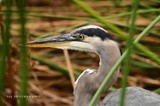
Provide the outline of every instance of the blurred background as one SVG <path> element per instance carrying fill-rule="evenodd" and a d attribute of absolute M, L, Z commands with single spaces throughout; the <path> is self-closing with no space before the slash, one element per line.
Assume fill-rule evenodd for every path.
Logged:
<path fill-rule="evenodd" d="M 83 0 L 86 6 L 81 6 L 73 0 L 72 1 L 68 0 L 27 0 L 25 13 L 27 22 L 26 20 L 25 26 L 26 28 L 27 42 L 33 40 L 44 37 L 51 36 L 60 35 L 71 31 L 76 28 L 84 25 L 93 24 L 98 25 L 109 31 L 120 45 L 122 52 L 125 50 L 127 41 L 125 37 L 106 25 L 103 21 L 100 20 L 95 16 L 84 9 L 87 6 L 93 9 L 104 19 L 111 24 L 118 28 L 128 36 L 129 32 L 129 25 L 131 12 L 132 2 L 131 0 Z M 27 92 L 28 90 L 28 97 L 26 97 L 28 101 L 28 106 L 73 106 L 73 89 L 65 59 L 63 50 L 47 48 L 45 49 L 28 49 L 28 72 L 29 77 L 27 81 L 28 85 Z M 154 53 L 150 56 L 142 51 L 136 47 L 132 51 L 130 72 L 128 78 L 128 86 L 138 86 L 155 92 L 160 93 L 160 26 L 160 22 L 158 22 L 147 35 L 142 39 L 140 43 L 150 51 Z M 20 54 L 21 52 L 20 47 L 21 33 L 19 33 L 20 25 L 18 20 L 18 16 L 17 12 L 19 8 L 16 7 L 16 3 L 14 0 L 11 6 L 11 14 L 12 12 L 10 27 L 9 48 L 7 60 L 6 67 L 4 74 L 4 89 L 2 102 L 7 106 L 17 106 L 19 97 L 13 97 L 18 94 L 20 88 L 19 83 L 22 79 L 19 77 L 20 69 Z M 134 38 L 136 38 L 160 13 L 160 0 L 140 0 L 140 2 L 137 13 L 136 26 Z M 89 53 L 74 51 L 69 50 L 69 55 L 71 62 L 72 67 L 74 71 L 74 78 L 76 79 L 82 71 L 88 68 L 97 68 L 99 63 L 99 59 L 97 55 Z M 1 29 L 0 44 L 0 51 L 2 54 L 2 45 L 4 34 L 2 30 L 6 30 L 5 13 L 7 7 L 4 2 L 0 4 L 0 25 Z M 104 93 L 102 96 L 121 87 L 121 84 L 120 84 L 122 76 L 123 65 L 117 81 L 109 91 Z M 156 59 L 151 57 L 157 56 Z"/>

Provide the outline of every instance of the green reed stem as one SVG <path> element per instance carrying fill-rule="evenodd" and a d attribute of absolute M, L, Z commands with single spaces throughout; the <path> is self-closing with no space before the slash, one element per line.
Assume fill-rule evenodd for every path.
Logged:
<path fill-rule="evenodd" d="M 20 55 L 20 80 L 21 78 L 20 87 L 20 91 L 19 106 L 27 106 L 27 97 L 24 97 L 28 95 L 28 91 L 27 93 L 28 87 L 28 59 L 27 46 L 26 48 L 27 42 L 27 34 L 25 24 L 26 26 L 26 1 L 24 0 L 17 0 L 16 3 L 17 3 L 17 7 L 19 11 L 18 11 L 20 26 L 21 26 L 20 30 L 21 40 Z"/>
<path fill-rule="evenodd" d="M 133 4 L 131 17 L 131 21 L 129 33 L 129 37 L 127 45 L 128 50 L 128 54 L 127 52 L 124 62 L 124 64 L 123 75 L 121 83 L 122 89 L 120 97 L 120 104 L 118 105 L 123 106 L 125 106 L 126 88 L 128 79 L 128 76 L 130 68 L 131 61 L 129 60 L 131 60 L 131 56 L 133 45 L 133 37 L 135 33 L 135 29 L 136 25 L 135 27 L 136 15 L 137 9 L 139 4 L 139 0 L 132 0 Z"/>
<path fill-rule="evenodd" d="M 6 8 L 4 18 L 4 31 L 2 28 L 2 35 L 3 33 L 2 38 L 2 46 L 0 56 L 0 106 L 4 105 L 3 104 L 2 101 L 4 94 L 5 77 L 5 73 L 7 65 L 8 60 L 9 48 L 9 40 L 10 36 L 11 22 L 11 18 L 12 14 L 11 10 L 12 0 L 6 0 L 4 4 L 5 4 Z"/>
<path fill-rule="evenodd" d="M 75 3 L 85 11 L 93 17 L 99 22 L 101 23 L 109 29 L 110 29 L 114 32 L 115 32 L 117 36 L 121 39 L 126 40 L 128 40 L 127 34 L 128 36 L 128 34 L 124 32 L 120 29 L 111 23 L 109 22 L 96 11 L 91 8 L 85 3 L 80 0 L 71 0 Z M 143 52 L 149 57 L 155 61 L 156 63 L 160 64 L 160 58 L 157 56 L 159 55 L 157 55 L 144 46 L 139 43 L 138 43 L 134 45 L 136 46 L 135 47 L 139 50 Z"/>
<path fill-rule="evenodd" d="M 109 72 L 108 74 L 103 81 L 98 89 L 90 102 L 89 106 L 94 106 L 96 103 L 101 93 L 105 87 L 109 80 L 110 78 L 111 80 L 112 75 L 113 75 L 117 68 L 120 64 L 124 58 L 125 58 L 128 53 L 128 48 L 122 55 L 112 68 Z M 160 19 L 160 15 L 150 23 L 144 30 L 133 42 L 134 44 L 138 44 L 138 43 L 142 38 L 143 37 L 144 37 L 147 32 L 148 34 L 148 32 Z"/>

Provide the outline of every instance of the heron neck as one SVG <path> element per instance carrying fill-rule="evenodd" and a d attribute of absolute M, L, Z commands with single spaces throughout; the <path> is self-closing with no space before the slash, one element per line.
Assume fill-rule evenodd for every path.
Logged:
<path fill-rule="evenodd" d="M 99 55 L 100 59 L 100 61 L 96 76 L 97 81 L 98 79 L 97 84 L 98 82 L 97 86 L 98 84 L 98 88 L 102 82 L 111 69 L 117 61 L 119 59 L 120 55 L 119 47 L 117 51 L 117 48 L 108 48 L 105 50 L 101 51 Z M 105 91 L 109 89 L 109 87 L 111 87 L 117 79 L 119 71 L 119 67 L 117 70 L 113 75 L 111 79 L 107 84 L 104 90 L 105 90 Z"/>
<path fill-rule="evenodd" d="M 110 70 L 116 62 L 120 56 L 120 51 L 117 45 L 113 45 L 113 47 L 108 47 L 104 45 L 103 45 L 101 49 L 99 49 L 98 53 L 100 60 L 100 64 L 97 71 L 94 73 L 88 74 L 87 72 L 83 74 L 80 78 L 76 87 L 74 91 L 74 106 L 88 106 L 90 101 L 95 93 L 96 91 L 99 87 L 103 80 L 106 76 Z M 116 81 L 119 71 L 118 70 L 120 69 L 117 69 L 117 70 L 113 75 L 111 79 L 106 86 L 105 90 L 108 90 L 109 87 L 112 86 L 115 81 Z M 108 46 L 110 46 L 109 44 Z"/>

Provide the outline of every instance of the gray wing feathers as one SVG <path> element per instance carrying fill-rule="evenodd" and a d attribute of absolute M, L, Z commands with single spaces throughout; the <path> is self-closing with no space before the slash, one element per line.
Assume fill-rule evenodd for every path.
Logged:
<path fill-rule="evenodd" d="M 157 94 L 147 90 L 137 87 L 127 87 L 126 92 L 126 98 L 125 100 L 126 106 L 160 106 L 160 95 Z M 119 106 L 119 97 L 121 93 L 121 89 L 120 89 L 116 90 L 117 91 L 111 93 L 104 98 L 103 102 L 103 106 Z"/>

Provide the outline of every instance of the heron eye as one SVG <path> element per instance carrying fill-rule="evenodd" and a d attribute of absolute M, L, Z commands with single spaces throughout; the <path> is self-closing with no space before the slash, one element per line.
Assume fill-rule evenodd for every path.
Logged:
<path fill-rule="evenodd" d="M 82 40 L 84 39 L 84 35 L 79 35 L 79 39 Z"/>

